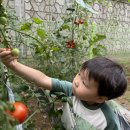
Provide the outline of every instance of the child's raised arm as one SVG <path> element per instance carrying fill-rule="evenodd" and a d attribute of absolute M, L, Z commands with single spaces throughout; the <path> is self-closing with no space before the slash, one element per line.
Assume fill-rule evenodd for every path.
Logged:
<path fill-rule="evenodd" d="M 36 86 L 45 88 L 46 89 L 51 90 L 52 86 L 51 78 L 46 75 L 40 71 L 37 70 L 22 64 L 18 62 L 17 63 L 17 58 L 15 57 L 11 54 L 11 50 L 7 50 L 3 48 L 0 48 L 0 58 L 3 63 L 9 68 L 15 72 L 16 72 L 16 74 L 20 76 L 27 81 L 31 83 L 34 83 Z"/>

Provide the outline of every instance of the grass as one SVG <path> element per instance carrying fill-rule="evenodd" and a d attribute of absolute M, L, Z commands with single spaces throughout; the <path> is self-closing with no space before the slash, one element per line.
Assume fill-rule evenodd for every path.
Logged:
<path fill-rule="evenodd" d="M 124 52 L 117 52 L 119 53 L 111 54 L 112 53 L 107 54 L 107 57 L 112 58 L 116 60 L 121 63 L 125 64 L 130 65 L 130 52 L 122 53 Z"/>
<path fill-rule="evenodd" d="M 115 54 L 108 54 L 107 57 L 113 59 L 122 65 L 125 70 L 127 76 L 129 80 L 128 81 L 128 88 L 124 95 L 117 99 L 121 105 L 128 109 L 129 111 L 130 109 L 130 52 L 124 52 L 126 53 L 119 52 Z"/>

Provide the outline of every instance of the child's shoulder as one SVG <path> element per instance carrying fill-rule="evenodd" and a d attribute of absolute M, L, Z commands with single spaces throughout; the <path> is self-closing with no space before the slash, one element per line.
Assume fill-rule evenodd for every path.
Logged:
<path fill-rule="evenodd" d="M 106 102 L 101 106 L 101 110 L 102 110 L 104 114 L 109 114 L 107 115 L 111 117 L 113 115 L 114 116 L 115 115 L 114 111 L 111 106 L 111 105 Z"/>
<path fill-rule="evenodd" d="M 116 114 L 115 113 L 111 105 L 110 104 L 105 102 L 101 108 L 101 109 L 105 116 L 108 123 L 109 124 L 111 122 L 117 122 L 118 119 Z"/>

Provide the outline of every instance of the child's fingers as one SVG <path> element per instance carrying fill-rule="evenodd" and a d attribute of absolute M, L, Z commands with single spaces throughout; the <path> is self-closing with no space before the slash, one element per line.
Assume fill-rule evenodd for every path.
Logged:
<path fill-rule="evenodd" d="M 11 51 L 6 51 L 1 49 L 0 52 L 0 58 L 2 58 L 6 56 L 11 54 Z"/>
<path fill-rule="evenodd" d="M 7 55 L 1 58 L 3 61 L 4 61 L 9 59 L 13 56 L 9 54 L 10 55 Z"/>
<path fill-rule="evenodd" d="M 0 48 L 0 53 L 6 50 L 6 48 Z"/>
<path fill-rule="evenodd" d="M 7 63 L 11 63 L 9 62 L 13 61 L 17 59 L 14 57 L 10 57 L 6 59 L 2 62 Z"/>

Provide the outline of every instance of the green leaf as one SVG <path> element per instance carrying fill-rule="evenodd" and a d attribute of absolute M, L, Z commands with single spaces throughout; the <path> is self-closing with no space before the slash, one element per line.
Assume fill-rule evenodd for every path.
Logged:
<path fill-rule="evenodd" d="M 87 9 L 89 11 L 95 14 L 98 14 L 98 12 L 96 11 L 89 5 L 82 0 L 76 0 L 77 3 L 81 5 L 79 6 L 83 6 L 82 7 Z"/>
<path fill-rule="evenodd" d="M 130 0 L 127 1 L 130 2 Z"/>
<path fill-rule="evenodd" d="M 37 34 L 43 41 L 44 37 L 45 39 L 46 33 L 45 31 L 41 29 L 37 29 Z"/>
<path fill-rule="evenodd" d="M 61 100 L 63 102 L 67 102 L 68 101 L 68 97 L 62 97 Z"/>
<path fill-rule="evenodd" d="M 60 27 L 64 30 L 66 29 L 70 30 L 70 29 L 69 25 L 65 24 L 64 24 Z"/>
<path fill-rule="evenodd" d="M 60 60 L 59 61 L 62 63 L 63 63 L 67 60 L 63 57 L 62 57 L 58 59 Z"/>
<path fill-rule="evenodd" d="M 30 88 L 26 85 L 19 85 L 18 87 L 14 88 L 14 92 L 19 93 L 23 91 L 26 91 Z"/>
<path fill-rule="evenodd" d="M 92 39 L 94 40 L 89 42 L 89 43 L 93 43 L 98 42 L 106 38 L 106 36 L 105 35 L 97 34 L 95 35 L 97 36 Z"/>
<path fill-rule="evenodd" d="M 34 17 L 32 18 L 33 22 L 35 22 L 36 24 L 40 24 L 44 22 L 38 18 Z"/>
<path fill-rule="evenodd" d="M 106 36 L 104 35 L 96 34 L 96 37 L 98 37 L 93 40 L 96 42 L 100 41 L 106 38 Z"/>
<path fill-rule="evenodd" d="M 31 26 L 32 24 L 28 22 L 26 23 L 21 26 L 21 30 L 23 31 L 26 30 L 30 30 L 31 28 Z"/>
<path fill-rule="evenodd" d="M 22 100 L 21 96 L 17 93 L 14 93 L 15 99 L 15 101 L 22 101 Z"/>
<path fill-rule="evenodd" d="M 61 49 L 57 47 L 52 47 L 51 50 L 54 51 L 59 51 Z"/>
<path fill-rule="evenodd" d="M 55 94 L 56 95 L 58 99 L 62 99 L 60 98 L 67 96 L 62 92 L 56 92 L 52 93 L 49 94 Z"/>
<path fill-rule="evenodd" d="M 85 21 L 84 24 L 85 27 L 88 27 L 88 21 Z"/>
<path fill-rule="evenodd" d="M 73 104 L 71 98 L 67 97 L 62 97 L 61 100 L 61 102 L 68 102 L 68 103 L 72 108 Z"/>
<path fill-rule="evenodd" d="M 54 104 L 51 104 L 50 109 L 48 114 L 49 116 L 49 118 L 54 117 L 56 115 L 56 111 L 54 107 Z"/>

